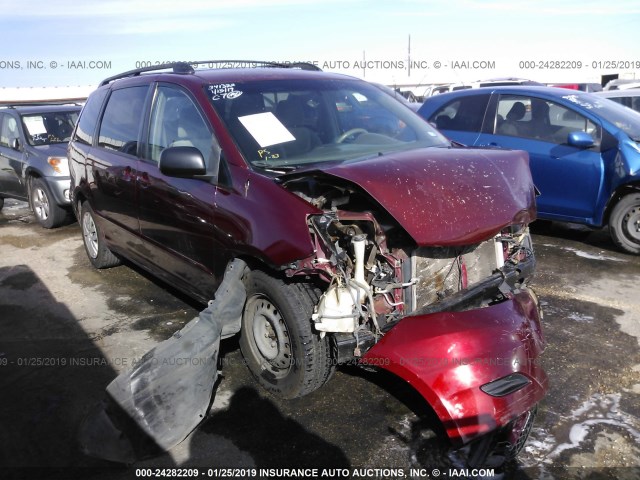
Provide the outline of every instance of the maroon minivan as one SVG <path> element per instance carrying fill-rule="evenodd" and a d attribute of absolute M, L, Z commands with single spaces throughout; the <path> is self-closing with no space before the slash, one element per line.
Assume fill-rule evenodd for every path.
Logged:
<path fill-rule="evenodd" d="M 311 393 L 329 380 L 337 364 L 348 362 L 386 369 L 408 381 L 435 410 L 454 446 L 487 439 L 507 457 L 517 454 L 526 439 L 536 406 L 545 393 L 548 382 L 538 360 L 544 347 L 538 300 L 527 284 L 536 264 L 527 225 L 535 219 L 535 193 L 525 152 L 466 149 L 453 144 L 403 104 L 365 81 L 341 75 L 256 63 L 237 68 L 194 68 L 202 65 L 180 63 L 131 71 L 105 80 L 86 102 L 69 147 L 73 206 L 79 219 L 88 258 L 96 268 L 115 266 L 124 257 L 203 303 L 211 300 L 230 261 L 241 258 L 249 267 L 245 275 L 246 299 L 242 312 L 240 346 L 248 366 L 261 385 L 274 394 L 291 398 Z"/>

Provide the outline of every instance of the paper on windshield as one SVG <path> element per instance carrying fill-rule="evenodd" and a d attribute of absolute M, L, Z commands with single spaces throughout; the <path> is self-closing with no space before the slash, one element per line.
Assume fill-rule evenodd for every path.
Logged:
<path fill-rule="evenodd" d="M 295 138 L 277 118 L 270 112 L 254 114 L 238 117 L 240 121 L 261 147 L 265 147 L 296 140 Z"/>
<path fill-rule="evenodd" d="M 40 116 L 23 116 L 24 123 L 30 135 L 36 135 L 47 134 L 46 128 L 43 122 L 43 118 Z"/>

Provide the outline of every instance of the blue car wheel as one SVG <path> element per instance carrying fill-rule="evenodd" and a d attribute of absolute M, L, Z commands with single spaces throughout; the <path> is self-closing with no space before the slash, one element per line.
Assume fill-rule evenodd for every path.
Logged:
<path fill-rule="evenodd" d="M 610 233 L 617 246 L 627 252 L 635 254 L 640 254 L 640 193 L 634 193 L 625 196 L 617 203 L 612 212 L 609 223 Z"/>

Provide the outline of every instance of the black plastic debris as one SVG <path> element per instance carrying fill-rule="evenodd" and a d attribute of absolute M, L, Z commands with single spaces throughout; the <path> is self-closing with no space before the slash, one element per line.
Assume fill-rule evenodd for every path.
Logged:
<path fill-rule="evenodd" d="M 129 463 L 139 458 L 172 448 L 186 438 L 205 417 L 212 402 L 212 391 L 217 378 L 217 362 L 221 338 L 226 338 L 239 332 L 246 293 L 242 279 L 247 265 L 237 258 L 228 266 L 221 284 L 208 307 L 170 338 L 162 342 L 144 355 L 134 368 L 117 376 L 106 388 L 108 397 L 102 406 L 87 419 L 81 429 L 80 438 L 81 447 L 86 454 L 108 460 Z"/>

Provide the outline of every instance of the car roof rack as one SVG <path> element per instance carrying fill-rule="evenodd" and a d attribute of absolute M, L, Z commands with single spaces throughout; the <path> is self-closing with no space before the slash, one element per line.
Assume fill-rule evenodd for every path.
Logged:
<path fill-rule="evenodd" d="M 265 61 L 241 60 L 211 60 L 209 61 L 181 62 L 172 62 L 161 64 L 154 66 L 144 67 L 131 70 L 104 79 L 99 85 L 101 87 L 115 80 L 130 77 L 137 76 L 143 73 L 164 70 L 170 70 L 176 74 L 192 74 L 196 72 L 192 66 L 212 64 L 222 64 L 222 68 L 256 68 L 260 66 L 267 68 L 288 68 L 315 71 L 322 71 L 318 66 L 307 62 L 300 62 L 284 63 Z"/>
<path fill-rule="evenodd" d="M 82 106 L 77 99 L 67 101 L 63 99 L 64 100 L 56 100 L 44 101 L 40 100 L 34 101 L 22 101 L 18 102 L 8 101 L 0 101 L 0 108 L 30 107 L 33 106 Z"/>

